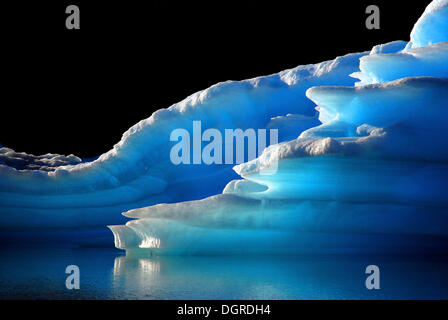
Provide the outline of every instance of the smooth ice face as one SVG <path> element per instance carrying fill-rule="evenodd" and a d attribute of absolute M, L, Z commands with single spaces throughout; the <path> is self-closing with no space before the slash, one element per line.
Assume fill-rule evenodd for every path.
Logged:
<path fill-rule="evenodd" d="M 448 114 L 448 110 L 445 106 L 448 98 L 447 78 L 423 77 L 402 78 L 396 81 L 359 87 L 315 87 L 307 90 L 307 96 L 317 104 L 319 111 L 319 120 L 324 124 L 301 133 L 301 137 L 342 135 L 347 136 L 356 136 L 360 125 L 369 125 L 370 127 L 385 128 L 405 127 L 408 131 L 412 129 L 415 135 L 421 136 L 433 142 L 436 137 L 429 133 L 440 134 L 445 133 L 445 118 Z M 333 127 L 337 132 L 332 134 L 326 132 Z M 345 124 L 345 132 L 343 131 L 342 124 Z M 436 153 L 430 156 L 436 157 Z M 319 133 L 322 129 L 324 133 Z"/>
<path fill-rule="evenodd" d="M 442 42 L 448 42 L 448 0 L 433 0 L 428 6 L 423 14 L 415 25 L 411 33 L 411 40 L 407 47 L 407 49 L 422 47 Z"/>

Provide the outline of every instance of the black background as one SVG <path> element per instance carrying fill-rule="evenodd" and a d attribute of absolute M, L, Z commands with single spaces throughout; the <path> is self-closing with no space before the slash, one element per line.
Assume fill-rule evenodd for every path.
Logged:
<path fill-rule="evenodd" d="M 376 44 L 397 40 L 409 40 L 409 32 L 430 1 L 307 1 L 210 1 L 206 2 L 138 1 L 58 1 L 1 2 L 1 49 L 2 53 L 0 119 L 0 144 L 16 150 L 35 154 L 52 153 L 75 154 L 82 157 L 92 157 L 107 151 L 120 139 L 123 132 L 140 120 L 149 117 L 156 109 L 168 107 L 195 92 L 218 82 L 228 80 L 239 80 L 277 72 L 303 64 L 322 62 L 347 53 L 369 50 Z M 65 7 L 70 4 L 78 4 L 81 14 L 81 30 L 67 30 L 65 26 Z M 381 30 L 369 30 L 365 27 L 366 7 L 370 4 L 379 5 L 381 14 Z"/>
<path fill-rule="evenodd" d="M 3 1 L 1 5 L 1 40 L 0 143 L 17 150 L 38 154 L 50 152 L 92 157 L 108 150 L 118 141 L 124 131 L 159 108 L 167 107 L 193 93 L 220 81 L 244 79 L 276 72 L 302 64 L 318 62 L 351 52 L 369 50 L 373 45 L 394 40 L 408 40 L 413 25 L 430 1 L 327 1 L 271 1 L 264 4 L 259 1 L 182 2 L 116 1 Z M 398 318 L 409 312 L 415 315 L 417 308 L 425 318 L 446 309 L 446 304 L 406 302 L 395 303 L 394 313 L 383 309 L 392 305 L 388 302 L 346 302 L 338 303 L 274 301 L 272 317 L 245 317 L 254 319 L 265 318 L 297 318 L 326 314 L 361 319 L 369 315 L 378 319 L 386 314 Z M 162 313 L 164 319 L 177 318 L 175 312 L 184 301 L 166 302 L 122 302 L 118 303 L 94 302 L 1 303 L 1 310 L 10 308 L 18 318 L 24 313 L 61 316 L 69 314 L 75 318 L 91 315 L 94 308 L 104 319 L 104 313 L 119 316 L 142 316 L 151 318 Z M 78 4 L 81 11 L 81 30 L 66 30 L 65 25 L 65 9 L 68 4 Z M 381 12 L 381 30 L 367 30 L 365 26 L 365 8 L 370 4 L 379 5 Z"/>

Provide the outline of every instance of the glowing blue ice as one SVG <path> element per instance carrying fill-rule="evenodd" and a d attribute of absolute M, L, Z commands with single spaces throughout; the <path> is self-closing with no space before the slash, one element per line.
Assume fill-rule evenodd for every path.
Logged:
<path fill-rule="evenodd" d="M 428 6 L 423 14 L 415 25 L 411 33 L 411 40 L 407 48 L 416 48 L 431 45 L 437 43 L 448 41 L 448 0 L 433 0 Z"/>
<path fill-rule="evenodd" d="M 448 41 L 448 1 L 433 1 L 413 29 L 410 43 L 399 41 L 376 46 L 369 52 L 353 54 L 315 65 L 301 66 L 272 75 L 238 82 L 224 82 L 197 93 L 167 109 L 160 110 L 127 131 L 120 142 L 109 152 L 88 164 L 73 156 L 48 155 L 38 157 L 19 153 L 0 147 L 0 227 L 16 237 L 42 236 L 45 227 L 61 231 L 63 240 L 74 234 L 73 242 L 95 238 L 88 228 L 100 229 L 109 224 L 114 235 L 116 247 L 128 250 L 149 250 L 155 253 L 184 253 L 188 254 L 227 253 L 406 252 L 448 252 L 448 131 L 446 125 L 448 114 Z M 170 131 L 181 127 L 190 132 L 195 120 L 201 120 L 203 129 L 214 128 L 223 133 L 225 129 L 278 129 L 280 143 L 266 148 L 260 157 L 235 166 L 227 165 L 175 165 L 170 162 Z M 120 212 L 133 220 L 127 222 Z"/>

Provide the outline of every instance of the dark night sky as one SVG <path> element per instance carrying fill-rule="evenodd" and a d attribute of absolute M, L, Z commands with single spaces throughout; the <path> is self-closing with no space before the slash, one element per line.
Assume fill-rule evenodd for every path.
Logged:
<path fill-rule="evenodd" d="M 17 151 L 39 154 L 50 152 L 67 154 L 72 153 L 82 157 L 92 157 L 107 151 L 120 139 L 123 132 L 140 120 L 149 117 L 153 111 L 170 105 L 197 91 L 221 81 L 244 79 L 276 72 L 302 64 L 315 63 L 351 52 L 369 50 L 373 45 L 394 40 L 408 40 L 413 25 L 430 1 L 330 1 L 326 2 L 276 1 L 263 3 L 259 1 L 211 1 L 203 3 L 169 2 L 154 3 L 138 1 L 62 1 L 33 1 L 2 4 L 2 67 L 0 143 Z M 78 4 L 81 12 L 81 31 L 65 30 L 65 7 L 69 4 Z M 370 4 L 377 4 L 381 11 L 381 30 L 367 30 L 365 26 L 365 8 Z"/>

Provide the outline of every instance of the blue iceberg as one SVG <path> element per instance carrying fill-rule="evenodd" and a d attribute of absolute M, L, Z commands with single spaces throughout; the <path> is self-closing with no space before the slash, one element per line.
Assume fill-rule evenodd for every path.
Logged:
<path fill-rule="evenodd" d="M 196 93 L 169 108 L 160 110 L 129 129 L 113 149 L 92 162 L 85 162 L 73 155 L 67 156 L 56 155 L 34 156 L 0 147 L 0 224 L 4 238 L 27 241 L 34 237 L 47 241 L 55 238 L 72 243 L 94 242 L 101 238 L 107 224 L 114 235 L 116 247 L 130 251 L 147 250 L 155 254 L 236 254 L 258 253 L 281 254 L 314 253 L 418 253 L 446 253 L 448 249 L 448 131 L 445 124 L 448 112 L 448 0 L 432 2 L 414 27 L 409 43 L 398 41 L 376 46 L 370 51 L 351 54 L 318 64 L 301 66 L 275 74 L 242 81 L 227 81 Z M 228 129 L 278 130 L 278 143 L 263 147 L 263 152 L 254 157 L 247 155 L 241 164 L 174 164 L 169 156 L 175 142 L 170 139 L 170 133 L 179 128 L 194 136 L 194 121 L 200 121 L 203 130 L 212 129 L 224 136 Z"/>

